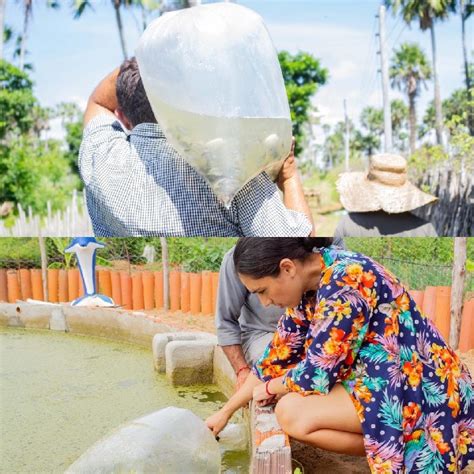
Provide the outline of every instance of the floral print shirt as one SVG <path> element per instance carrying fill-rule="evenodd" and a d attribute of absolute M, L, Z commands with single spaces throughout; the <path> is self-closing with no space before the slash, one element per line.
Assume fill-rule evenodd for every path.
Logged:
<path fill-rule="evenodd" d="M 367 459 L 372 473 L 411 473 L 430 474 L 460 472 L 474 456 L 474 386 L 467 370 L 427 317 L 421 313 L 407 291 L 397 278 L 381 265 L 366 256 L 329 247 L 321 250 L 323 266 L 319 287 L 315 292 L 305 294 L 299 306 L 287 310 L 280 320 L 274 338 L 252 370 L 263 381 L 282 376 L 289 390 L 303 394 L 327 394 L 337 381 L 342 383 L 353 401 L 362 426 Z"/>

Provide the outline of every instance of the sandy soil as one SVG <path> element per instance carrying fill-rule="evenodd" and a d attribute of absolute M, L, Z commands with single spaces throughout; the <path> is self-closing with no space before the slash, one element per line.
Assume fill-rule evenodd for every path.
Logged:
<path fill-rule="evenodd" d="M 168 325 L 178 330 L 197 331 L 202 331 L 214 334 L 216 333 L 214 321 L 214 315 L 192 315 L 188 313 L 183 313 L 179 311 L 173 313 L 162 310 L 153 310 L 151 311 L 136 311 L 139 313 L 145 313 L 148 317 L 153 317 L 155 321 Z"/>

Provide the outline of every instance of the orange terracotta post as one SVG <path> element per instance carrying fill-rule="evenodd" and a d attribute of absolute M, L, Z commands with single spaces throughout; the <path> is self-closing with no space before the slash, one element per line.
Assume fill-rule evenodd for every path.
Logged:
<path fill-rule="evenodd" d="M 130 275 L 126 272 L 120 272 L 121 289 L 122 305 L 125 309 L 131 310 L 133 308 L 132 297 L 132 281 Z"/>
<path fill-rule="evenodd" d="M 459 350 L 462 352 L 468 351 L 474 348 L 474 299 L 464 302 L 462 316 L 460 333 Z"/>
<path fill-rule="evenodd" d="M 19 281 L 18 280 L 18 276 L 17 271 L 13 270 L 8 270 L 7 273 L 8 296 L 8 303 L 14 303 L 21 298 Z"/>
<path fill-rule="evenodd" d="M 0 301 L 8 301 L 8 294 L 7 275 L 7 270 L 5 269 L 0 269 Z"/>
<path fill-rule="evenodd" d="M 68 292 L 68 279 L 67 270 L 61 269 L 58 274 L 58 301 L 61 302 L 67 302 L 69 301 Z"/>
<path fill-rule="evenodd" d="M 43 285 L 42 276 L 42 271 L 39 269 L 31 269 L 30 274 L 31 274 L 32 296 L 33 300 L 44 301 Z"/>
<path fill-rule="evenodd" d="M 164 307 L 164 303 L 163 282 L 163 272 L 161 271 L 155 271 L 154 274 L 154 282 L 155 304 L 155 308 L 160 309 Z"/>
<path fill-rule="evenodd" d="M 209 314 L 213 313 L 212 296 L 212 277 L 211 272 L 207 271 L 202 271 L 202 289 L 201 293 L 202 307 L 202 314 Z"/>
<path fill-rule="evenodd" d="M 181 276 L 181 272 L 174 270 L 170 272 L 170 311 L 178 311 L 180 308 L 180 296 Z"/>
<path fill-rule="evenodd" d="M 108 270 L 99 270 L 99 276 L 98 280 L 99 284 L 99 293 L 103 294 L 112 298 L 112 287 L 111 282 L 110 271 Z"/>
<path fill-rule="evenodd" d="M 27 269 L 21 269 L 19 270 L 20 280 L 20 284 L 22 299 L 25 300 L 29 298 L 32 298 L 31 279 L 30 271 Z"/>
<path fill-rule="evenodd" d="M 79 271 L 79 278 L 78 276 L 79 286 L 78 284 L 79 292 L 79 297 L 85 296 L 85 290 L 83 281 L 82 276 Z"/>
<path fill-rule="evenodd" d="M 59 269 L 47 269 L 48 283 L 48 301 L 54 303 L 58 303 L 58 294 L 59 284 L 58 280 L 59 276 Z"/>
<path fill-rule="evenodd" d="M 73 301 L 79 297 L 79 277 L 80 279 L 79 271 L 76 267 L 67 271 L 68 287 L 68 301 Z"/>
<path fill-rule="evenodd" d="M 424 291 L 418 290 L 410 290 L 409 293 L 412 297 L 416 304 L 419 310 L 422 311 L 424 295 Z"/>
<path fill-rule="evenodd" d="M 132 295 L 133 305 L 132 303 L 133 310 L 143 310 L 144 308 L 143 284 L 142 280 L 142 276 L 140 272 L 132 274 Z"/>
<path fill-rule="evenodd" d="M 190 276 L 190 310 L 192 314 L 199 314 L 201 311 L 201 304 L 202 282 L 202 278 L 201 274 L 191 273 Z"/>
<path fill-rule="evenodd" d="M 184 271 L 181 275 L 181 287 L 180 300 L 181 312 L 190 312 L 190 274 Z"/>
<path fill-rule="evenodd" d="M 115 304 L 119 306 L 122 304 L 121 287 L 121 282 L 120 273 L 116 271 L 111 271 L 110 276 L 111 280 L 112 298 Z"/>
<path fill-rule="evenodd" d="M 423 313 L 427 316 L 434 322 L 436 317 L 435 313 L 436 301 L 436 287 L 432 286 L 427 286 L 424 293 L 423 306 Z"/>
<path fill-rule="evenodd" d="M 442 335 L 445 341 L 449 341 L 450 325 L 450 301 L 451 287 L 447 286 L 438 286 L 436 292 L 436 301 L 435 318 L 435 322 L 436 326 Z"/>
<path fill-rule="evenodd" d="M 144 307 L 145 310 L 150 310 L 154 309 L 154 277 L 152 272 L 148 271 L 144 271 L 142 274 L 143 289 Z"/>
<path fill-rule="evenodd" d="M 219 272 L 212 272 L 212 298 L 213 312 L 215 312 L 217 301 L 218 288 L 219 278 Z"/>

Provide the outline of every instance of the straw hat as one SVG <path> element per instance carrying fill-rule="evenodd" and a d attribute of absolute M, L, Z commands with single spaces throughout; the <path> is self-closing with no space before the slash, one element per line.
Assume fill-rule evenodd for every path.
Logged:
<path fill-rule="evenodd" d="M 340 174 L 337 184 L 337 189 L 340 195 L 341 202 L 346 210 L 350 212 L 368 212 L 382 210 L 388 213 L 398 213 L 407 212 L 437 200 L 437 198 L 422 191 L 407 180 L 407 162 L 402 156 L 391 154 L 380 154 L 370 157 L 368 172 L 352 172 Z"/>

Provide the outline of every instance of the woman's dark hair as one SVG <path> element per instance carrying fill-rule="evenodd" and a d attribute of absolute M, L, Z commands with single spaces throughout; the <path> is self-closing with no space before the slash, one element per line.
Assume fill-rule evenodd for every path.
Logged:
<path fill-rule="evenodd" d="M 280 263 L 282 259 L 287 258 L 294 260 L 304 261 L 313 253 L 315 248 L 327 247 L 331 245 L 333 240 L 332 238 L 314 238 L 310 237 L 302 238 L 269 238 L 247 237 L 238 239 L 233 255 L 234 263 L 237 272 L 244 275 L 248 275 L 254 278 L 260 278 L 268 276 L 277 276 L 280 271 Z"/>

